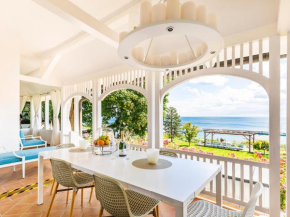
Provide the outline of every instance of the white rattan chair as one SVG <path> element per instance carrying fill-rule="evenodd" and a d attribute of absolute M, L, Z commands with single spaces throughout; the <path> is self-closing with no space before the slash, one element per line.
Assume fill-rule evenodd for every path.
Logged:
<path fill-rule="evenodd" d="M 254 188 L 251 194 L 251 197 L 245 208 L 242 212 L 240 211 L 232 211 L 213 204 L 208 202 L 204 201 L 201 200 L 193 203 L 188 206 L 188 217 L 253 217 L 254 215 L 255 207 L 258 199 L 261 194 L 262 194 L 263 190 L 263 184 L 259 182 L 255 184 Z"/>
<path fill-rule="evenodd" d="M 112 215 L 116 217 L 144 217 L 148 215 L 153 209 L 153 217 L 159 217 L 159 212 L 158 207 L 159 201 L 155 199 L 139 193 L 131 190 L 125 190 L 121 184 L 117 181 L 108 177 L 98 174 L 94 174 L 96 198 L 100 201 L 101 207 L 100 214 L 99 212 L 99 217 L 101 217 L 104 209 Z"/>

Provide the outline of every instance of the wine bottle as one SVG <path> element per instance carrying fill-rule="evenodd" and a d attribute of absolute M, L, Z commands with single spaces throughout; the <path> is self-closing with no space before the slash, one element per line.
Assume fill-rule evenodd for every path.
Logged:
<path fill-rule="evenodd" d="M 126 143 L 124 139 L 124 131 L 121 131 L 121 140 L 119 144 L 119 156 L 121 157 L 125 157 L 126 155 L 126 150 L 127 146 L 126 148 Z"/>

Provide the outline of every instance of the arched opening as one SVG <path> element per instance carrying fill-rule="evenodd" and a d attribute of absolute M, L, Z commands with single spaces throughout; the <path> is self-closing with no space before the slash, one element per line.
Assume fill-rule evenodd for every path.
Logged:
<path fill-rule="evenodd" d="M 120 132 L 123 131 L 125 132 L 125 136 L 127 140 L 134 144 L 147 145 L 147 100 L 145 96 L 141 93 L 135 90 L 131 89 L 119 89 L 109 93 L 102 98 L 102 129 L 109 128 L 114 131 L 115 138 L 120 138 Z"/>
<path fill-rule="evenodd" d="M 181 84 L 176 86 L 168 91 L 169 95 L 168 100 L 168 109 L 164 116 L 164 146 L 168 148 L 179 149 L 211 154 L 227 157 L 233 157 L 243 159 L 258 161 L 262 159 L 267 162 L 269 158 L 269 101 L 267 93 L 263 87 L 256 82 L 243 78 L 226 75 L 210 75 L 197 78 L 189 79 Z M 286 137 L 281 137 L 282 145 Z"/>

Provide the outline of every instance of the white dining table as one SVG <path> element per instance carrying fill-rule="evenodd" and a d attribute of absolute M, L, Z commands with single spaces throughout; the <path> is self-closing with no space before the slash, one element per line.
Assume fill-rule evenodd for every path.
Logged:
<path fill-rule="evenodd" d="M 154 198 L 171 205 L 175 207 L 176 217 L 183 217 L 187 216 L 187 207 L 198 194 L 216 177 L 216 202 L 220 207 L 222 203 L 222 186 L 221 181 L 222 177 L 221 173 L 222 167 L 218 165 L 202 162 L 166 156 L 160 156 L 160 158 L 165 159 L 171 162 L 172 166 L 168 168 L 155 170 L 138 168 L 132 165 L 132 162 L 138 159 L 146 158 L 146 152 L 129 150 L 126 157 L 119 157 L 117 153 L 103 156 L 92 154 L 92 152 L 70 152 L 69 149 L 59 149 L 57 150 L 45 151 L 39 153 L 38 170 L 38 205 L 43 204 L 43 175 L 44 159 L 52 158 L 56 158 L 64 160 L 70 163 L 75 168 L 91 174 L 98 173 L 115 179 L 122 183 L 125 187 Z"/>

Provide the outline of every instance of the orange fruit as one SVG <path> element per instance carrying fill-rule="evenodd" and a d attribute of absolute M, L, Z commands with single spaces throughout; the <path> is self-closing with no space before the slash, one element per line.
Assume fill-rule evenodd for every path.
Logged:
<path fill-rule="evenodd" d="M 106 143 L 102 140 L 98 140 L 98 145 L 100 146 L 102 146 Z"/>

